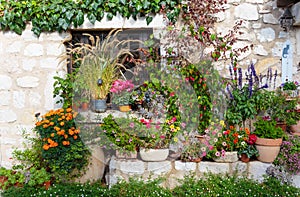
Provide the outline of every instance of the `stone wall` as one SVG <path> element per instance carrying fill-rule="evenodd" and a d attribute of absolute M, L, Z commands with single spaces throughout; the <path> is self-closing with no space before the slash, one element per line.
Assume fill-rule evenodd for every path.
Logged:
<path fill-rule="evenodd" d="M 178 180 L 183 179 L 184 176 L 194 174 L 196 178 L 205 178 L 205 173 L 222 174 L 228 174 L 232 175 L 235 174 L 239 176 L 243 176 L 260 182 L 264 179 L 264 175 L 266 175 L 266 170 L 271 164 L 254 161 L 246 163 L 240 161 L 232 163 L 220 163 L 214 162 L 202 161 L 198 163 L 193 162 L 171 161 L 168 160 L 159 162 L 145 162 L 141 160 L 137 159 L 117 159 L 113 156 L 109 164 L 109 172 L 106 176 L 107 182 L 110 186 L 114 184 L 119 180 L 129 180 L 129 178 L 136 178 L 144 180 L 153 179 L 160 177 L 164 177 L 165 181 L 161 185 L 165 187 L 172 188 L 180 184 Z M 300 188 L 300 175 L 298 175 L 293 177 L 293 183 L 296 187 Z"/>
<path fill-rule="evenodd" d="M 31 27 L 29 23 L 21 36 L 11 32 L 0 32 L 0 166 L 11 166 L 10 156 L 14 146 L 20 147 L 22 141 L 21 132 L 23 128 L 29 131 L 34 125 L 34 114 L 39 112 L 42 114 L 48 110 L 56 107 L 52 92 L 53 88 L 53 78 L 56 74 L 63 75 L 65 72 L 65 67 L 59 64 L 59 56 L 65 49 L 61 42 L 70 35 L 67 33 L 42 33 L 39 39 L 30 31 Z M 216 26 L 219 32 L 225 32 L 226 29 L 231 29 L 235 20 L 242 19 L 245 21 L 242 30 L 245 33 L 239 37 L 239 42 L 234 46 L 239 47 L 248 44 L 254 44 L 254 48 L 245 54 L 241 55 L 239 64 L 243 67 L 249 66 L 250 61 L 254 62 L 259 72 L 265 72 L 267 68 L 271 67 L 275 69 L 281 70 L 281 56 L 283 43 L 289 38 L 293 46 L 293 71 L 295 80 L 300 80 L 299 72 L 296 67 L 300 61 L 300 29 L 296 27 L 287 33 L 281 30 L 278 23 L 278 19 L 283 11 L 276 7 L 276 1 L 270 0 L 229 0 L 225 13 L 218 14 L 220 23 Z M 136 28 L 144 28 L 142 27 L 154 28 L 154 33 L 157 34 L 164 24 L 161 16 L 156 16 L 149 27 L 143 18 L 136 21 L 132 19 L 126 20 L 118 16 L 111 21 L 105 20 L 92 24 L 87 21 L 79 28 L 84 29 Z M 215 65 L 222 75 L 228 75 L 226 64 L 222 63 Z"/>

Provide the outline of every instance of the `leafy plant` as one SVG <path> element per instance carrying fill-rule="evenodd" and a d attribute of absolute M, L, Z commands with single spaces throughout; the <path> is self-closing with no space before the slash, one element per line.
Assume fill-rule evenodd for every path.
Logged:
<path fill-rule="evenodd" d="M 284 91 L 289 90 L 296 90 L 299 85 L 300 84 L 296 81 L 288 81 L 284 83 L 281 85 L 281 86 Z"/>
<path fill-rule="evenodd" d="M 138 16 L 145 17 L 148 25 L 152 20 L 154 15 L 160 13 L 166 13 L 170 21 L 176 21 L 178 14 L 179 16 L 181 5 L 181 1 L 172 0 L 140 1 L 127 1 L 123 0 L 119 1 L 108 1 L 110 0 L 100 1 L 78 0 L 79 1 L 68 0 L 46 1 L 39 0 L 31 1 L 26 0 L 21 2 L 17 1 L 12 1 L 0 0 L 0 26 L 2 30 L 12 30 L 19 34 L 24 30 L 28 22 L 32 22 L 32 30 L 38 37 L 41 32 L 57 31 L 60 32 L 65 31 L 72 26 L 76 28 L 84 23 L 85 17 L 93 24 L 97 21 L 101 21 L 107 12 L 106 18 L 110 20 L 119 13 L 123 17 L 128 18 L 132 17 L 136 21 Z"/>
<path fill-rule="evenodd" d="M 121 69 L 126 69 L 123 65 L 125 59 L 133 57 L 128 47 L 127 42 L 133 42 L 133 40 L 124 40 L 120 41 L 117 36 L 120 30 L 112 30 L 109 34 L 104 41 L 100 41 L 99 37 L 94 38 L 93 36 L 89 35 L 89 39 L 91 42 L 91 44 L 81 43 L 76 44 L 74 48 L 69 50 L 67 53 L 68 55 L 75 54 L 82 58 L 77 58 L 76 61 L 81 63 L 78 73 L 79 82 L 85 84 L 87 90 L 90 96 L 94 99 L 105 99 L 110 91 L 113 82 L 118 79 L 121 74 Z M 77 82 L 75 80 L 75 87 Z M 63 57 L 68 57 L 64 55 Z"/>
<path fill-rule="evenodd" d="M 26 173 L 26 175 L 29 177 L 25 180 L 25 184 L 27 184 L 32 187 L 35 186 L 41 186 L 44 182 L 49 181 L 50 181 L 51 177 L 51 174 L 47 172 L 45 168 L 42 168 L 38 169 L 34 167 L 31 167 Z"/>
<path fill-rule="evenodd" d="M 201 147 L 201 143 L 198 139 L 192 140 L 190 139 L 189 143 L 184 145 L 180 155 L 180 159 L 183 161 L 188 161 L 186 162 L 193 161 L 198 161 L 198 159 L 202 159 L 203 155 L 202 154 Z"/>
<path fill-rule="evenodd" d="M 136 122 L 136 120 L 127 118 L 114 118 L 111 114 L 109 115 L 103 119 L 103 122 L 100 127 L 96 128 L 96 131 L 98 131 L 98 135 L 100 138 L 100 142 L 101 147 L 107 150 L 117 150 L 121 152 L 125 152 L 126 153 L 136 151 L 137 147 L 139 146 L 140 142 L 138 138 L 138 133 L 133 130 L 132 127 Z"/>
<path fill-rule="evenodd" d="M 263 138 L 275 139 L 282 138 L 284 134 L 283 130 L 279 127 L 276 126 L 276 121 L 272 120 L 267 117 L 258 117 L 256 121 L 254 123 L 255 130 L 254 132 L 258 137 Z"/>
<path fill-rule="evenodd" d="M 1 167 L 0 170 L 0 176 L 3 176 L 7 178 L 4 182 L 2 186 L 2 184 L 1 182 L 0 188 L 7 189 L 9 187 L 15 186 L 17 184 L 23 185 L 25 181 L 25 175 L 20 171 L 16 171 L 12 169 L 7 169 L 3 167 Z"/>
<path fill-rule="evenodd" d="M 74 119 L 76 115 L 73 113 L 71 108 L 64 109 L 51 110 L 41 117 L 41 118 L 35 125 L 35 131 L 37 132 L 39 139 L 43 141 L 41 148 L 42 150 L 42 158 L 50 169 L 57 179 L 70 179 L 79 176 L 87 165 L 88 163 L 89 151 L 82 141 L 79 135 L 80 131 L 75 125 L 75 121 Z"/>

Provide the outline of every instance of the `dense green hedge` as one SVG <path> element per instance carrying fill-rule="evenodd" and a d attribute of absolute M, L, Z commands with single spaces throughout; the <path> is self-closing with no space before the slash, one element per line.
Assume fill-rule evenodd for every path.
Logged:
<path fill-rule="evenodd" d="M 47 190 L 40 188 L 29 187 L 17 188 L 12 187 L 1 195 L 5 197 L 16 196 L 20 197 L 37 196 L 60 196 L 77 197 L 84 196 L 131 197 L 155 197 L 159 196 L 170 197 L 194 196 L 209 197 L 214 197 L 218 196 L 227 197 L 253 196 L 270 197 L 280 196 L 299 197 L 300 195 L 300 189 L 284 184 L 280 183 L 280 181 L 274 178 L 267 178 L 262 184 L 247 178 L 238 178 L 235 176 L 230 176 L 210 175 L 205 179 L 195 180 L 193 176 L 187 177 L 182 181 L 182 185 L 177 187 L 172 190 L 160 187 L 160 180 L 157 180 L 145 182 L 135 180 L 131 180 L 129 183 L 123 181 L 111 187 L 110 189 L 100 184 L 101 183 L 88 184 L 68 183 L 51 186 L 49 190 Z"/>
<path fill-rule="evenodd" d="M 11 30 L 19 34 L 24 30 L 27 22 L 32 22 L 32 31 L 39 36 L 41 32 L 46 31 L 59 31 L 57 32 L 65 31 L 73 25 L 75 28 L 84 23 L 84 15 L 86 15 L 89 21 L 94 24 L 96 20 L 100 21 L 104 17 L 104 13 L 107 13 L 107 18 L 112 19 L 118 13 L 122 16 L 128 18 L 132 16 L 135 20 L 139 16 L 145 16 L 148 25 L 152 21 L 152 17 L 157 13 L 166 13 L 166 15 L 170 21 L 174 22 L 179 14 L 181 6 L 181 0 L 103 0 L 52 0 L 48 1 L 42 0 L 25 0 L 21 1 L 7 0 L 0 0 L 0 26 L 1 30 Z"/>

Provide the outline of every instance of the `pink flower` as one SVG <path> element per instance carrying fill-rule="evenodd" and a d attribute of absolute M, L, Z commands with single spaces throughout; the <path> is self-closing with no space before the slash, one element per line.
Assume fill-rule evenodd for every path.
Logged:
<path fill-rule="evenodd" d="M 203 152 L 202 155 L 204 157 L 208 154 L 205 152 Z"/>
<path fill-rule="evenodd" d="M 219 157 L 220 156 L 220 152 L 217 151 L 215 154 L 215 156 Z"/>
<path fill-rule="evenodd" d="M 170 97 L 172 97 L 176 94 L 173 92 L 172 92 L 170 93 Z"/>
<path fill-rule="evenodd" d="M 163 135 L 160 136 L 161 139 L 165 139 L 165 136 Z"/>
<path fill-rule="evenodd" d="M 129 125 L 130 128 L 134 128 L 134 123 L 132 121 Z"/>
<path fill-rule="evenodd" d="M 182 128 L 185 128 L 186 126 L 186 124 L 185 123 L 181 123 Z"/>
<path fill-rule="evenodd" d="M 174 122 L 178 119 L 175 117 L 174 117 L 172 118 L 172 122 Z"/>
<path fill-rule="evenodd" d="M 156 125 L 155 127 L 156 129 L 160 129 L 160 125 Z"/>
<path fill-rule="evenodd" d="M 210 145 L 208 146 L 209 150 L 213 150 L 214 147 Z"/>

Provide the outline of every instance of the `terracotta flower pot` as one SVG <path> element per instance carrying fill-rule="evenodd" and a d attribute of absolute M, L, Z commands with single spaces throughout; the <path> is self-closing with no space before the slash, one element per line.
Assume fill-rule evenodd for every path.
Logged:
<path fill-rule="evenodd" d="M 89 103 L 85 102 L 82 102 L 81 105 L 80 109 L 81 107 L 81 111 L 88 111 L 89 107 Z"/>
<path fill-rule="evenodd" d="M 127 112 L 131 110 L 131 109 L 130 105 L 121 105 L 123 106 L 119 106 L 119 110 L 122 112 Z"/>
<path fill-rule="evenodd" d="M 45 182 L 43 183 L 45 184 L 43 184 L 46 190 L 48 190 L 51 185 L 51 181 L 50 180 Z"/>
<path fill-rule="evenodd" d="M 276 127 L 277 127 L 281 128 L 285 133 L 287 126 L 288 125 L 284 122 L 278 122 L 276 123 Z"/>
<path fill-rule="evenodd" d="M 292 125 L 290 127 L 291 131 L 294 133 L 300 133 L 300 120 L 296 123 L 298 124 Z"/>
<path fill-rule="evenodd" d="M 258 137 L 256 142 L 255 145 L 259 153 L 259 155 L 257 158 L 259 161 L 267 163 L 271 163 L 274 161 L 278 154 L 280 150 L 280 146 L 282 143 L 282 139 L 270 139 L 260 138 Z"/>
<path fill-rule="evenodd" d="M 240 160 L 243 162 L 247 163 L 251 160 L 250 159 L 247 155 L 248 154 L 242 153 L 240 157 Z"/>

